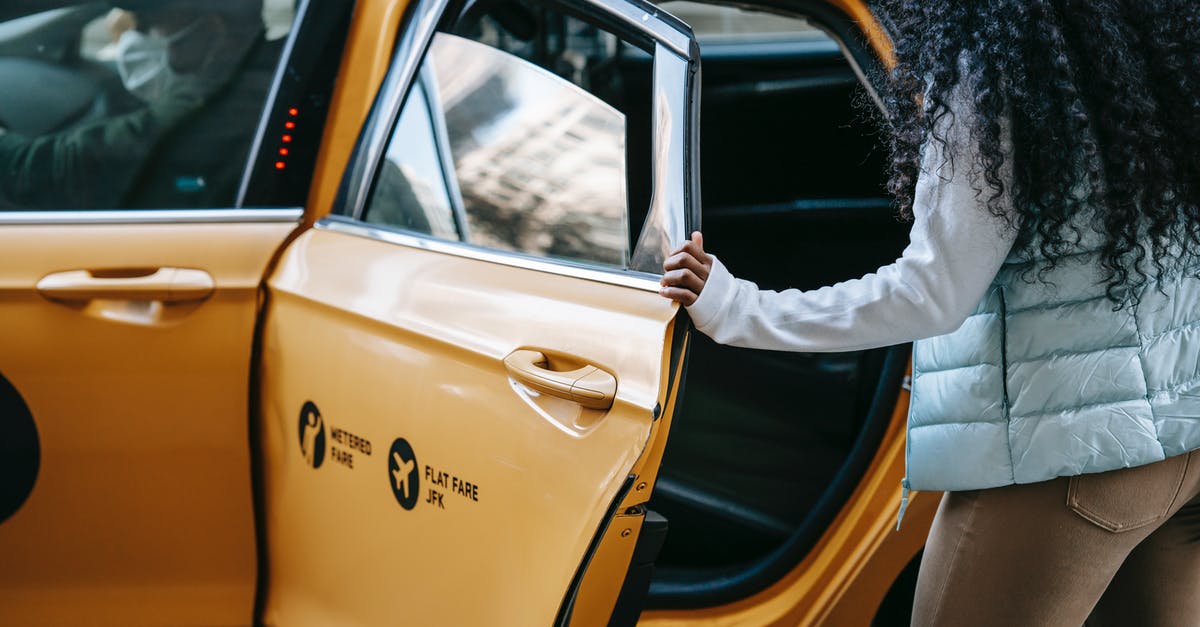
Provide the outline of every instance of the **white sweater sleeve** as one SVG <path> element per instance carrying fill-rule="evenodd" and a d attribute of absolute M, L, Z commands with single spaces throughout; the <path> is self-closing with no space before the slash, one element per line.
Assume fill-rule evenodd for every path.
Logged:
<path fill-rule="evenodd" d="M 839 352 L 886 346 L 944 334 L 956 330 L 976 308 L 1010 250 L 1017 233 L 991 214 L 984 202 L 991 192 L 972 175 L 973 149 L 962 139 L 970 133 L 954 128 L 944 149 L 955 153 L 954 159 L 946 159 L 938 141 L 927 144 L 915 192 L 910 242 L 897 261 L 863 277 L 810 291 L 791 289 L 780 292 L 761 290 L 751 282 L 734 278 L 717 258 L 697 301 L 687 308 L 696 328 L 719 343 L 742 347 L 805 352 Z"/>

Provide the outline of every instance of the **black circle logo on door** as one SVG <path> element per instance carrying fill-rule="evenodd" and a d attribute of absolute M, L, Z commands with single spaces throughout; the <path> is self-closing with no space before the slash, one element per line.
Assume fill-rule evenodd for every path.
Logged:
<path fill-rule="evenodd" d="M 30 410 L 20 395 L 7 379 L 0 375 L 0 522 L 4 521 L 18 511 L 33 489 L 40 468 L 40 444 L 35 424 Z"/>
<path fill-rule="evenodd" d="M 316 405 L 311 401 L 306 401 L 302 408 L 299 417 L 299 440 L 302 453 L 307 464 L 314 468 L 319 468 L 324 460 L 326 443 L 325 438 L 325 429 L 322 417 Z"/>
<path fill-rule="evenodd" d="M 402 438 L 397 438 L 391 445 L 388 457 L 389 484 L 398 503 L 406 510 L 411 510 L 416 504 L 419 491 L 419 475 L 418 466 L 414 451 L 408 442 Z"/>

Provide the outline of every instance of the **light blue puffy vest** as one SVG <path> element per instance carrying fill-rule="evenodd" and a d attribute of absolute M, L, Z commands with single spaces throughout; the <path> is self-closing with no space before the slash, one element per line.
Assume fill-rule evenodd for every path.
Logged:
<path fill-rule="evenodd" d="M 948 491 L 988 488 L 1141 465 L 1200 448 L 1200 281 L 1179 271 L 1142 289 L 1140 304 L 1114 311 L 1100 278 L 1096 234 L 1087 229 L 1084 243 L 1041 281 L 1029 283 L 1019 276 L 1035 261 L 1022 261 L 1017 253 L 1010 255 L 975 312 L 954 333 L 915 342 L 907 445 L 908 469 L 905 489 Z"/>

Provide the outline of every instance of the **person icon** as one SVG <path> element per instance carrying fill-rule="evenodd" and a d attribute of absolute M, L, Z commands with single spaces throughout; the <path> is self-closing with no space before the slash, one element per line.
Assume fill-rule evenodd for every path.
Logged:
<path fill-rule="evenodd" d="M 301 451 L 308 466 L 317 468 L 321 465 L 324 455 L 324 431 L 323 420 L 319 411 L 313 403 L 307 402 L 302 409 L 300 419 L 300 441 Z"/>

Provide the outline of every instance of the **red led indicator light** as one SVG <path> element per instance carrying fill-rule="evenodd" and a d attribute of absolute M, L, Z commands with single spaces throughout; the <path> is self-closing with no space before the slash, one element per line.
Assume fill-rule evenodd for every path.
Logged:
<path fill-rule="evenodd" d="M 289 121 L 285 123 L 285 128 L 290 129 L 291 129 L 295 128 L 295 123 L 291 121 Z"/>
<path fill-rule="evenodd" d="M 287 148 L 280 148 L 279 151 L 279 155 L 283 156 L 287 156 L 289 153 L 289 149 Z"/>
<path fill-rule="evenodd" d="M 281 137 L 281 140 L 285 143 L 289 143 L 292 141 L 292 137 L 290 134 L 286 134 Z"/>
<path fill-rule="evenodd" d="M 297 116 L 298 114 L 298 109 L 293 107 L 288 110 L 288 114 L 291 116 Z"/>
<path fill-rule="evenodd" d="M 285 168 L 286 166 L 285 162 L 281 161 L 277 161 L 276 163 L 275 161 L 275 167 L 277 170 L 281 170 Z"/>

